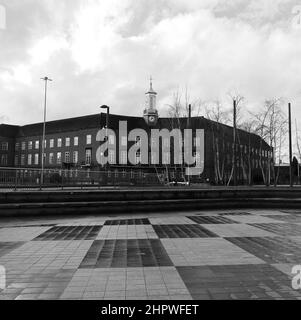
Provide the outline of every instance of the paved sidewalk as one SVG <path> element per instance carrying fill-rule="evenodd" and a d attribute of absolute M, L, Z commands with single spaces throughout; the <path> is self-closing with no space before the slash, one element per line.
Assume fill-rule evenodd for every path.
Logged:
<path fill-rule="evenodd" d="M 222 211 L 158 213 L 148 214 L 73 217 L 0 220 L 0 264 L 6 268 L 6 288 L 0 291 L 0 299 L 175 299 L 179 300 L 202 299 L 301 299 L 301 290 L 293 290 L 291 284 L 292 277 L 291 272 L 292 266 L 301 264 L 301 210 L 226 210 Z"/>

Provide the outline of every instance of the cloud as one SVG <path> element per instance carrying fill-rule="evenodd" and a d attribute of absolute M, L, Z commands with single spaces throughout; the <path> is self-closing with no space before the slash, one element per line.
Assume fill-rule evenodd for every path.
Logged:
<path fill-rule="evenodd" d="M 192 98 L 205 100 L 219 99 L 228 104 L 227 93 L 233 87 L 246 96 L 250 108 L 256 108 L 267 98 L 283 96 L 296 104 L 301 102 L 300 90 L 301 64 L 301 31 L 291 27 L 292 9 L 297 2 L 289 0 L 274 1 L 216 0 L 193 1 L 175 0 L 142 1 L 126 0 L 87 0 L 40 0 L 8 1 L 0 0 L 7 9 L 7 31 L 0 30 L 0 116 L 12 123 L 22 124 L 42 120 L 43 84 L 40 78 L 47 75 L 54 79 L 49 88 L 48 119 L 56 119 L 99 112 L 98 105 L 107 104 L 113 107 L 111 112 L 141 116 L 144 105 L 144 93 L 147 89 L 149 74 L 153 75 L 155 88 L 158 92 L 158 106 L 162 115 L 166 110 L 166 104 L 171 103 L 175 90 L 187 87 Z M 295 110 L 295 115 L 301 117 L 300 111 Z"/>

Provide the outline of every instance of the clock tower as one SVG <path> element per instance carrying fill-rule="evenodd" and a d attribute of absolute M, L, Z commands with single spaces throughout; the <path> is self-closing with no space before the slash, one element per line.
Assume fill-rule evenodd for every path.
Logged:
<path fill-rule="evenodd" d="M 150 78 L 150 88 L 148 92 L 146 94 L 146 107 L 143 114 L 144 119 L 149 126 L 154 126 L 157 124 L 158 118 L 158 112 L 156 108 L 156 99 L 157 93 L 153 90 L 152 83 L 152 78 Z"/>

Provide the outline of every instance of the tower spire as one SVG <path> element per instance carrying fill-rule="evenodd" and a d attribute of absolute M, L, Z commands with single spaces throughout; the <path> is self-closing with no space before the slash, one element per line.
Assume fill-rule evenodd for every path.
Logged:
<path fill-rule="evenodd" d="M 152 84 L 153 86 L 153 80 L 152 76 L 150 76 L 149 81 L 150 81 L 150 85 L 149 90 L 146 94 L 146 106 L 144 110 L 144 118 L 147 124 L 150 125 L 156 125 L 156 124 L 158 120 L 158 112 L 156 108 L 156 97 L 157 93 L 154 90 Z"/>
<path fill-rule="evenodd" d="M 150 77 L 150 91 L 153 91 L 152 84 L 153 79 L 151 75 Z"/>
<path fill-rule="evenodd" d="M 153 86 L 153 79 L 151 75 L 149 81 L 150 79 L 150 86 L 149 91 L 145 94 L 156 94 L 154 95 L 158 94 L 154 91 Z"/>

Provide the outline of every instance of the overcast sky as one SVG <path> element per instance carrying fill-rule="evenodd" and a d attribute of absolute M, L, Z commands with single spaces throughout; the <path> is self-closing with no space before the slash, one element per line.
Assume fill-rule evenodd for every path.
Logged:
<path fill-rule="evenodd" d="M 301 0 L 117 0 L 0 0 L 0 7 L 6 11 L 6 28 L 0 27 L 0 123 L 23 124 L 42 121 L 43 115 L 43 83 L 40 78 L 47 75 L 55 80 L 49 86 L 48 113 L 47 118 L 51 120 L 96 113 L 102 104 L 110 105 L 114 114 L 141 115 L 144 107 L 144 94 L 148 88 L 148 79 L 151 74 L 154 79 L 154 88 L 158 93 L 158 107 L 160 114 L 164 115 L 167 104 L 172 102 L 173 92 L 184 91 L 187 86 L 192 101 L 197 99 L 206 100 L 219 99 L 229 104 L 227 93 L 233 90 L 245 96 L 249 108 L 255 110 L 266 98 L 283 97 L 293 103 L 294 118 L 301 118 L 301 29 L 296 20 L 297 14 L 292 10 Z"/>

